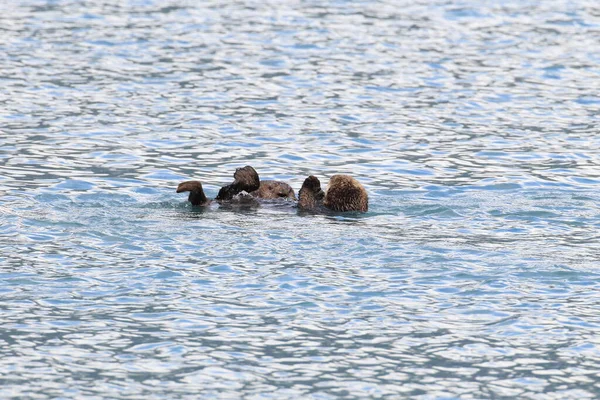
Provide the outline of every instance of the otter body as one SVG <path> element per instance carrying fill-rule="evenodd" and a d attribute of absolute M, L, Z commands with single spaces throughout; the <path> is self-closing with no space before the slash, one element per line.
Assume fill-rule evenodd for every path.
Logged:
<path fill-rule="evenodd" d="M 357 180 L 350 176 L 346 175 L 335 175 L 331 177 L 327 190 L 324 193 L 321 188 L 319 179 L 314 176 L 310 176 L 306 178 L 299 193 L 298 207 L 302 210 L 308 210 L 319 211 L 323 208 L 337 212 L 353 211 L 368 212 L 368 195 L 365 189 Z"/>
<path fill-rule="evenodd" d="M 221 188 L 215 200 L 219 202 L 231 202 L 244 196 L 239 196 L 244 192 L 251 192 L 259 189 L 260 183 L 258 173 L 250 166 L 246 166 L 235 170 L 233 183 L 232 183 Z M 179 184 L 176 190 L 177 193 L 186 192 L 190 192 L 188 199 L 193 206 L 207 206 L 211 204 L 212 200 L 207 198 L 203 190 L 201 182 L 197 181 L 187 181 Z"/>
<path fill-rule="evenodd" d="M 258 174 L 254 168 L 250 166 L 236 169 L 234 176 L 234 181 L 230 184 L 222 187 L 219 191 L 215 199 L 219 203 L 254 205 L 258 205 L 257 199 L 274 199 L 289 198 L 295 200 L 295 195 L 293 190 L 287 183 L 269 180 L 261 182 Z M 187 181 L 179 184 L 176 193 L 189 192 L 188 200 L 193 206 L 207 206 L 211 204 L 212 200 L 208 199 L 204 193 L 201 182 L 197 181 Z"/>
<path fill-rule="evenodd" d="M 368 195 L 364 187 L 355 179 L 348 175 L 335 175 L 331 177 L 326 191 L 322 191 L 319 179 L 311 175 L 304 182 L 298 194 L 298 208 L 302 210 L 321 211 L 329 210 L 338 212 L 355 211 L 368 212 Z M 234 180 L 231 184 L 221 187 L 215 200 L 220 203 L 231 204 L 258 205 L 257 199 L 296 199 L 293 189 L 286 183 L 272 180 L 260 181 L 258 174 L 252 166 L 235 169 Z M 203 191 L 201 181 L 187 181 L 179 184 L 176 193 L 189 192 L 188 199 L 193 206 L 209 206 L 213 200 L 207 198 Z"/>

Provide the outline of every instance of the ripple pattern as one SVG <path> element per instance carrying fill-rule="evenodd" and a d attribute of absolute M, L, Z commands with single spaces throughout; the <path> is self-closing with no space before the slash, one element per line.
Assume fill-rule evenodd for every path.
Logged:
<path fill-rule="evenodd" d="M 595 2 L 473 1 L 184 1 L 28 1 L 0 4 L 0 259 L 0 398 L 179 399 L 214 398 L 280 399 L 395 398 L 436 399 L 458 398 L 591 399 L 599 397 L 600 221 L 599 53 L 600 9 Z M 256 210 L 193 209 L 174 190 L 180 180 L 200 179 L 211 196 L 230 179 L 235 167 L 252 164 L 264 179 L 286 179 L 297 191 L 306 175 L 352 174 L 368 188 L 371 211 L 362 215 L 302 215 L 289 205 L 266 205 Z"/>

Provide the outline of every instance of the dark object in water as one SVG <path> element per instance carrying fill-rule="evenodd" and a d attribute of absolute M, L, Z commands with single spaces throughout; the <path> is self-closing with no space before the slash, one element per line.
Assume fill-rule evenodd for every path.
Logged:
<path fill-rule="evenodd" d="M 310 176 L 306 178 L 299 192 L 298 207 L 302 210 L 313 210 L 317 211 L 322 207 L 334 211 L 344 212 L 347 211 L 353 211 L 368 212 L 368 195 L 365 189 L 357 180 L 350 176 L 346 175 L 335 175 L 331 177 L 327 190 L 323 193 L 320 186 L 320 181 L 314 176 Z"/>
<path fill-rule="evenodd" d="M 319 179 L 311 175 L 305 179 L 301 188 L 298 194 L 298 208 L 305 210 L 315 210 L 322 205 L 322 201 L 324 197 L 324 193 L 321 188 Z"/>
<path fill-rule="evenodd" d="M 234 182 L 221 188 L 215 200 L 220 201 L 224 201 L 232 200 L 234 196 L 244 191 L 249 193 L 260 188 L 260 184 L 259 175 L 252 166 L 246 166 L 242 168 L 237 168 L 234 174 Z"/>
<path fill-rule="evenodd" d="M 220 201 L 230 201 L 243 191 L 250 192 L 259 188 L 260 184 L 258 175 L 252 166 L 246 166 L 235 170 L 234 177 L 234 182 L 221 188 L 215 200 Z M 211 200 L 206 197 L 203 190 L 201 182 L 197 181 L 187 181 L 179 184 L 176 193 L 186 192 L 190 192 L 188 199 L 193 206 L 207 206 L 211 204 Z"/>
<path fill-rule="evenodd" d="M 219 202 L 238 203 L 242 205 L 257 204 L 255 198 L 266 199 L 290 198 L 295 200 L 295 195 L 293 190 L 287 183 L 269 180 L 260 182 L 259 175 L 252 166 L 246 166 L 235 170 L 233 182 L 221 188 L 215 200 Z M 177 193 L 186 192 L 190 192 L 188 199 L 193 206 L 207 206 L 211 204 L 211 200 L 207 198 L 203 191 L 201 182 L 197 181 L 187 181 L 179 184 L 177 189 Z"/>
<path fill-rule="evenodd" d="M 188 199 L 192 205 L 197 206 L 208 206 L 213 201 L 207 198 L 203 191 L 201 182 L 197 181 L 186 181 L 179 184 L 176 191 L 177 193 L 186 192 L 190 192 Z"/>

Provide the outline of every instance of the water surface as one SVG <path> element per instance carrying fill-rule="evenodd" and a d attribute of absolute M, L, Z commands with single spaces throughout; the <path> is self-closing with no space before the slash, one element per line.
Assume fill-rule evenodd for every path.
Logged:
<path fill-rule="evenodd" d="M 599 287 L 600 82 L 599 53 L 600 9 L 595 2 L 473 1 L 275 1 L 269 2 L 103 1 L 86 2 L 59 0 L 0 4 L 0 283 L 0 398 L 251 398 L 433 398 L 597 398 L 600 392 Z M 333 173 L 350 173 L 363 183 L 370 194 L 370 211 L 361 215 L 300 215 L 290 204 L 249 210 L 193 209 L 175 189 L 181 180 L 200 179 L 211 197 L 230 180 L 235 167 L 252 164 L 264 179 L 287 180 L 297 191 L 306 175 L 315 174 L 325 183 Z"/>

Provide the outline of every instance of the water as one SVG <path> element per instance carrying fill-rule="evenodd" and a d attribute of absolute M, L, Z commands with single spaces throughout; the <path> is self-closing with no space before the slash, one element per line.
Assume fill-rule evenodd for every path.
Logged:
<path fill-rule="evenodd" d="M 597 398 L 600 394 L 599 166 L 600 57 L 597 51 L 600 10 L 595 2 L 479 1 L 275 1 L 271 2 L 91 1 L 5 1 L 0 7 L 0 343 L 0 398 L 171 398 L 405 398 L 430 399 L 479 398 Z M 362 215 L 300 215 L 291 207 L 266 206 L 253 211 L 194 210 L 175 189 L 180 180 L 200 179 L 211 197 L 230 180 L 235 167 L 252 164 L 264 179 L 286 180 L 297 190 L 306 176 L 315 173 L 324 183 L 334 173 L 350 173 L 365 185 L 370 195 L 370 211 Z"/>

